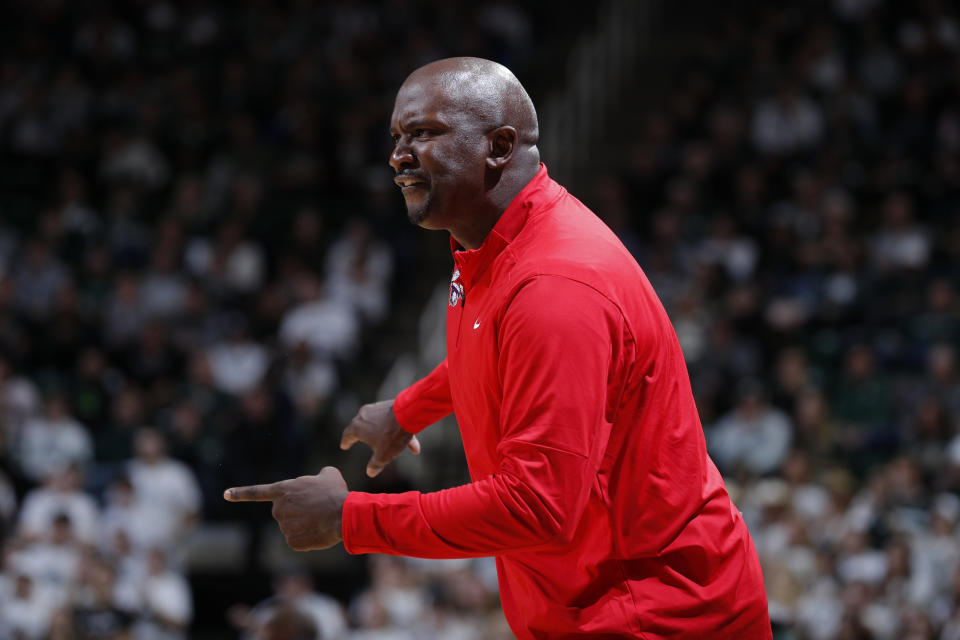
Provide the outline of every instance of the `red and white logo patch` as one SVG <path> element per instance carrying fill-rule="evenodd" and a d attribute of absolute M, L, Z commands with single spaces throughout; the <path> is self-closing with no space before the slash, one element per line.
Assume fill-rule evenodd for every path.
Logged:
<path fill-rule="evenodd" d="M 456 281 L 460 278 L 460 269 L 456 269 L 453 273 L 451 280 L 449 300 L 449 304 L 451 307 L 455 307 L 463 301 L 464 297 L 464 288 L 462 284 Z"/>

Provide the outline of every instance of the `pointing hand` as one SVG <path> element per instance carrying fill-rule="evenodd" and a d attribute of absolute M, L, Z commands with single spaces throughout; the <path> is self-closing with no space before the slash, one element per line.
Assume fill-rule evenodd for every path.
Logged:
<path fill-rule="evenodd" d="M 279 525 L 288 545 L 296 551 L 302 551 L 329 548 L 342 540 L 342 507 L 349 490 L 340 472 L 335 467 L 325 467 L 317 475 L 300 477 L 267 484 L 231 488 L 224 491 L 224 499 L 233 502 L 273 502 L 272 515 Z"/>

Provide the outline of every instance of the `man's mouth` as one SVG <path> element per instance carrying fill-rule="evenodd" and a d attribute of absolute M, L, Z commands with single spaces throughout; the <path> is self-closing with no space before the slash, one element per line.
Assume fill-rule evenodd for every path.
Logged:
<path fill-rule="evenodd" d="M 415 188 L 424 188 L 427 186 L 427 182 L 423 179 L 415 176 L 403 175 L 399 175 L 394 178 L 394 182 L 404 191 Z"/>

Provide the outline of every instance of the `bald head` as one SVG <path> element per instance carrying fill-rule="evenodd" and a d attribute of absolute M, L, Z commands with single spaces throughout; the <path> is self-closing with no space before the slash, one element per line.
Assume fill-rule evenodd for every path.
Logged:
<path fill-rule="evenodd" d="M 537 115 L 533 102 L 522 85 L 513 73 L 503 65 L 486 59 L 470 57 L 455 57 L 440 60 L 427 64 L 410 74 L 404 84 L 420 83 L 434 87 L 456 108 L 469 113 L 488 129 L 504 126 L 511 126 L 517 130 L 519 143 L 528 146 L 536 146 L 539 135 Z"/>
<path fill-rule="evenodd" d="M 536 176 L 540 166 L 537 115 L 531 99 L 515 76 L 502 65 L 480 58 L 450 58 L 431 63 L 414 71 L 401 86 L 396 98 L 390 126 L 394 147 L 389 163 L 396 173 L 395 182 L 401 188 L 410 221 L 427 228 L 449 230 L 459 244 L 467 249 L 478 247 L 512 199 Z"/>

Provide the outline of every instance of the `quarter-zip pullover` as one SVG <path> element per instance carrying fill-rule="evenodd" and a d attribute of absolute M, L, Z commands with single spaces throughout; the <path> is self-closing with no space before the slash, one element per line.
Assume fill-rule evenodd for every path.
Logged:
<path fill-rule="evenodd" d="M 472 483 L 432 493 L 349 494 L 343 508 L 343 541 L 349 553 L 373 552 L 432 558 L 496 556 L 503 610 L 517 638 L 693 638 L 761 640 L 772 638 L 759 562 L 750 536 L 707 452 L 682 353 L 666 313 L 640 267 L 608 227 L 552 179 L 542 164 L 538 175 L 516 196 L 478 250 L 462 250 L 451 237 L 454 265 L 447 310 L 447 357 L 433 372 L 398 395 L 393 408 L 400 425 L 414 434 L 452 411 L 457 415 Z"/>

